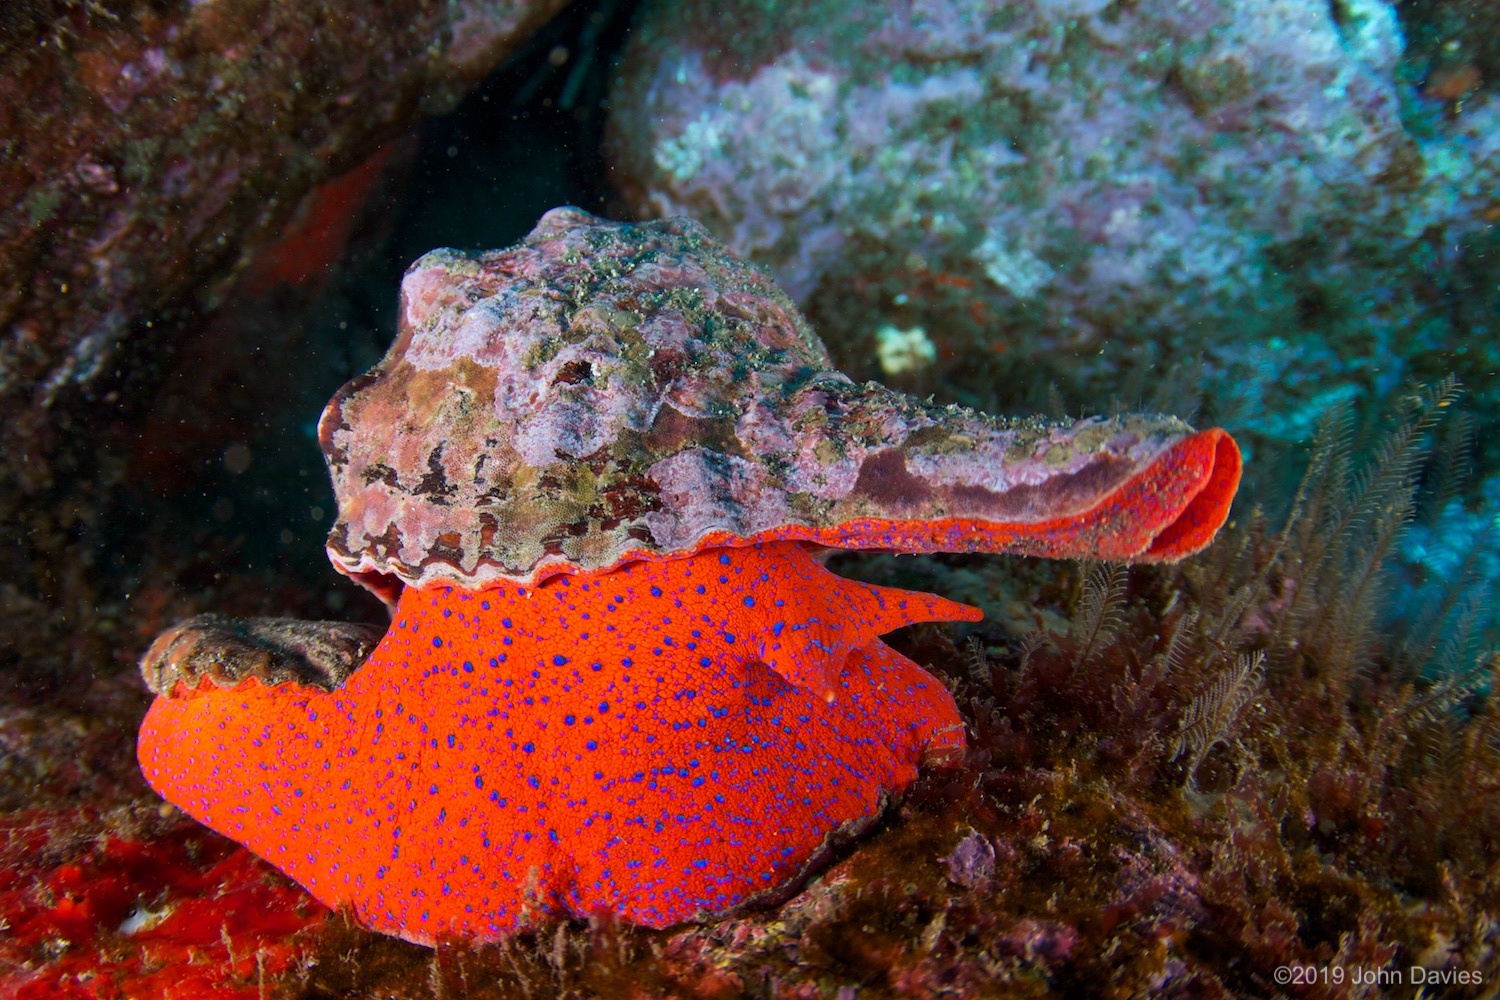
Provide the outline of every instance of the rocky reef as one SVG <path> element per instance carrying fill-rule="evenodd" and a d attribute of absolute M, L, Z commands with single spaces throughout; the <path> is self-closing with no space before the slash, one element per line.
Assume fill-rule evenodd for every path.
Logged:
<path fill-rule="evenodd" d="M 0 531 L 13 542 L 1 551 L 0 617 L 29 622 L 0 653 L 8 672 L 46 685 L 68 675 L 68 658 L 56 652 L 120 592 L 90 573 L 123 488 L 176 490 L 207 450 L 221 454 L 273 399 L 299 388 L 278 367 L 251 382 L 281 381 L 262 398 L 243 388 L 260 350 L 307 352 L 305 313 L 361 222 L 368 202 L 386 195 L 412 159 L 411 129 L 424 115 L 448 110 L 564 4 L 557 2 L 345 4 L 308 5 L 250 0 L 106 3 L 52 0 L 6 5 L 0 16 L 0 190 L 0 454 Z"/>
<path fill-rule="evenodd" d="M 0 995 L 19 998 L 669 997 L 1488 996 L 1500 980 L 1500 723 L 1494 696 L 1497 441 L 1496 23 L 1494 0 L 1318 4 L 1011 4 L 981 18 L 932 1 L 871 7 L 679 2 L 642 7 L 629 57 L 612 66 L 633 3 L 590 0 L 516 24 L 517 59 L 477 83 L 506 42 L 456 72 L 460 24 L 494 40 L 493 5 L 393 4 L 328 19 L 329 4 L 46 1 L 0 5 L 0 173 L 20 196 L 0 208 L 5 427 L 0 467 Z M 378 361 L 397 328 L 394 289 L 403 269 L 436 245 L 476 250 L 519 240 L 547 207 L 571 203 L 616 220 L 656 213 L 672 202 L 785 281 L 842 368 L 948 404 L 1093 422 L 1145 407 L 1228 423 L 1248 449 L 1241 497 L 1213 548 L 1180 564 L 1125 567 L 987 555 L 839 554 L 827 568 L 851 584 L 927 591 L 983 609 L 983 622 L 911 625 L 885 641 L 951 692 L 966 750 L 927 767 L 867 830 L 782 903 L 658 929 L 554 913 L 491 943 L 415 945 L 372 931 L 154 795 L 138 770 L 136 732 L 152 698 L 136 666 L 158 632 L 188 618 L 163 662 L 192 677 L 337 683 L 387 627 L 384 605 L 330 568 L 322 550 L 337 509 L 318 454 L 316 414 L 336 387 Z M 243 626 L 255 617 L 346 620 L 333 631 Z M 456 114 L 413 123 L 477 85 Z M 337 669 L 277 673 L 299 656 Z M 607 170 L 598 125 L 614 115 Z"/>
<path fill-rule="evenodd" d="M 1421 52 L 1408 61 L 1397 9 L 1386 3 L 1026 3 L 995 6 L 960 0 L 906 0 L 881 5 L 672 2 L 650 6 L 621 64 L 610 144 L 622 191 L 638 214 L 690 214 L 781 281 L 851 372 L 949 392 L 987 408 L 1023 405 L 1013 385 L 1055 381 L 1074 399 L 1145 390 L 1175 363 L 1195 368 L 1183 381 L 1204 394 L 1215 420 L 1262 437 L 1305 441 L 1323 407 L 1340 398 L 1378 399 L 1409 377 L 1439 378 L 1453 366 L 1473 384 L 1483 425 L 1495 426 L 1490 292 L 1497 272 L 1491 245 L 1500 203 L 1500 105 L 1470 65 L 1469 84 L 1412 85 Z M 1463 300 L 1480 308 L 1460 318 L 1450 305 Z"/>

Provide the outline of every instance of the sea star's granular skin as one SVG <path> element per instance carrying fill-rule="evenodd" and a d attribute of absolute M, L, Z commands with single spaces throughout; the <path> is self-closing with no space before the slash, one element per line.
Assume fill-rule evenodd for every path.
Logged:
<path fill-rule="evenodd" d="M 886 795 L 911 783 L 919 765 L 962 751 L 963 729 L 953 700 L 941 682 L 876 638 L 895 627 L 916 621 L 977 620 L 979 612 L 940 598 L 845 580 L 825 570 L 794 542 L 705 552 L 690 559 L 636 563 L 611 573 L 555 578 L 536 589 L 507 585 L 476 592 L 443 585 L 405 590 L 388 634 L 371 658 L 336 691 L 251 680 L 231 689 L 179 687 L 156 701 L 143 727 L 140 756 L 148 781 L 197 819 L 254 849 L 330 905 L 350 904 L 362 924 L 422 944 L 444 936 L 492 939 L 531 915 L 612 910 L 631 922 L 660 927 L 783 892 L 819 857 L 834 832 L 851 833 L 878 814 Z"/>

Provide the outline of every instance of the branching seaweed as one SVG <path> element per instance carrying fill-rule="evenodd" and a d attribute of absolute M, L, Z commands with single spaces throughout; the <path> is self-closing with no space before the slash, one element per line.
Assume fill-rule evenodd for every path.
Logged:
<path fill-rule="evenodd" d="M 1380 440 L 1368 462 L 1356 467 L 1352 452 L 1353 424 L 1347 408 L 1339 407 L 1323 421 L 1310 467 L 1277 550 L 1282 579 L 1290 593 L 1278 634 L 1302 644 L 1301 664 L 1314 664 L 1331 691 L 1346 687 L 1355 673 L 1368 666 L 1373 650 L 1381 642 L 1376 624 L 1383 607 L 1383 570 L 1400 535 L 1415 513 L 1419 476 L 1432 430 L 1460 393 L 1458 382 L 1451 376 L 1435 387 L 1417 390 L 1403 400 L 1406 418 Z M 1322 628 L 1308 628 L 1311 621 L 1321 622 Z"/>
<path fill-rule="evenodd" d="M 1273 528 L 1258 508 L 1239 513 L 1213 548 L 1178 568 L 1108 577 L 1102 567 L 1090 567 L 1066 611 L 1071 627 L 1035 630 L 1023 643 L 1018 670 L 1003 674 L 983 700 L 985 717 L 975 736 L 998 768 L 1080 774 L 1135 804 L 1173 790 L 1154 815 L 1184 844 L 1214 860 L 1203 874 L 1203 897 L 1216 914 L 1194 932 L 1265 970 L 1299 956 L 1353 954 L 1372 964 L 1433 961 L 1418 925 L 1449 936 L 1455 953 L 1485 955 L 1488 923 L 1500 909 L 1500 714 L 1496 701 L 1500 655 L 1479 653 L 1490 597 L 1474 552 L 1428 608 L 1403 617 L 1412 623 L 1404 634 L 1394 631 L 1388 591 L 1399 538 L 1427 502 L 1451 503 L 1461 487 L 1469 429 L 1443 430 L 1459 388 L 1449 381 L 1409 393 L 1394 424 L 1382 435 L 1362 435 L 1349 407 L 1334 408 L 1323 420 L 1305 473 L 1283 519 Z M 1422 921 L 1410 924 L 1411 898 L 1423 899 Z M 1240 986 L 1251 993 L 1264 988 L 1256 978 Z"/>
<path fill-rule="evenodd" d="M 1074 631 L 1079 646 L 1075 662 L 1080 666 L 1086 664 L 1115 634 L 1123 622 L 1123 609 L 1128 567 L 1121 563 L 1095 563 L 1090 565 L 1084 578 Z"/>
<path fill-rule="evenodd" d="M 1259 691 L 1264 677 L 1264 653 L 1257 650 L 1254 654 L 1240 655 L 1232 666 L 1220 672 L 1190 704 L 1183 715 L 1172 753 L 1174 757 L 1187 754 L 1187 773 L 1191 783 L 1213 745 L 1231 740 L 1240 725 L 1244 711 Z"/>

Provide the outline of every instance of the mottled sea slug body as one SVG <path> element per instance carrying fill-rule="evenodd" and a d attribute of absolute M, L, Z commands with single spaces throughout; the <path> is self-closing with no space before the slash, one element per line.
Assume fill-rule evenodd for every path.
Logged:
<path fill-rule="evenodd" d="M 940 598 L 842 580 L 811 557 L 818 547 L 1011 552 L 1170 561 L 1203 547 L 1224 520 L 1239 478 L 1239 452 L 1223 431 L 1194 432 L 1175 418 L 1136 416 L 1053 425 L 936 406 L 834 373 L 822 345 L 780 291 L 685 219 L 624 226 L 559 208 L 516 247 L 472 256 L 438 250 L 415 263 L 402 285 L 401 330 L 385 360 L 330 401 L 320 428 L 341 515 L 327 545 L 335 565 L 389 601 L 394 620 L 382 639 L 340 624 L 192 619 L 157 640 L 142 667 L 158 696 L 142 726 L 138 755 L 152 787 L 203 823 L 251 847 L 330 905 L 348 905 L 365 926 L 416 942 L 492 939 L 537 916 L 607 911 L 657 928 L 785 895 L 840 837 L 858 833 L 923 765 L 957 756 L 965 739 L 954 701 L 938 680 L 877 638 L 912 621 L 976 620 L 979 612 Z"/>

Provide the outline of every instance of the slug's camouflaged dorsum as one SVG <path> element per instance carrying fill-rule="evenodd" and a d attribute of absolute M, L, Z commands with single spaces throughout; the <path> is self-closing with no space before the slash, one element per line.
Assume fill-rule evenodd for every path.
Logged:
<path fill-rule="evenodd" d="M 819 547 L 1012 552 L 1111 559 L 1174 560 L 1205 546 L 1225 519 L 1240 475 L 1238 448 L 1222 430 L 1197 432 L 1171 417 L 1134 416 L 1053 424 L 936 406 L 831 372 L 824 348 L 780 291 L 685 219 L 624 226 L 559 208 L 516 248 L 470 256 L 439 250 L 417 261 L 402 284 L 401 331 L 384 361 L 329 402 L 321 432 L 340 507 L 328 548 L 335 565 L 388 600 L 392 627 L 362 663 L 368 637 L 339 624 L 191 619 L 157 641 L 141 668 L 158 696 L 142 725 L 138 757 L 151 786 L 185 811 L 276 864 L 329 906 L 348 905 L 365 926 L 415 942 L 494 939 L 532 918 L 608 911 L 655 928 L 785 896 L 837 841 L 858 832 L 928 764 L 963 750 L 963 722 L 942 683 L 877 638 L 907 622 L 975 620 L 979 612 L 937 597 L 847 581 L 822 568 L 808 550 Z"/>

